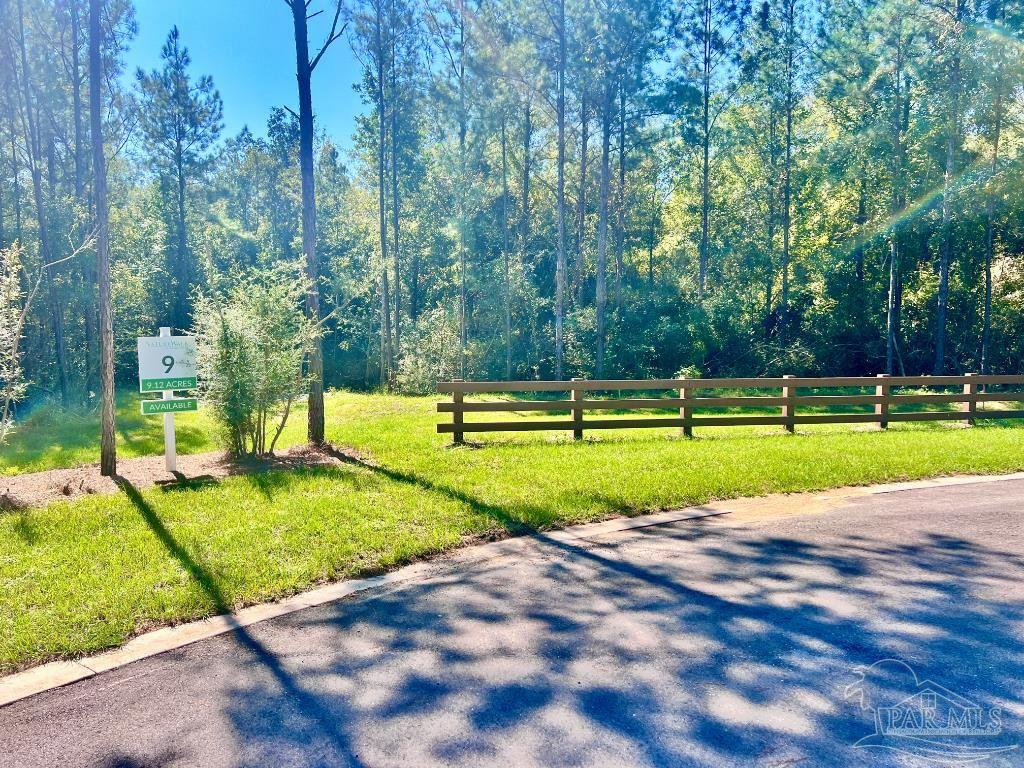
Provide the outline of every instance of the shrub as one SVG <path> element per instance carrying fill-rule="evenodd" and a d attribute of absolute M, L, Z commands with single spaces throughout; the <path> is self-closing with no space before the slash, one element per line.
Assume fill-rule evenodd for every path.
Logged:
<path fill-rule="evenodd" d="M 28 296 L 22 288 L 22 268 L 20 247 L 16 244 L 9 248 L 0 250 L 0 444 L 4 443 L 13 428 L 13 413 L 16 402 L 24 396 L 26 387 L 21 364 L 20 343 L 31 294 L 35 292 L 38 281 Z"/>
<path fill-rule="evenodd" d="M 200 395 L 221 427 L 229 449 L 237 455 L 258 455 L 272 452 L 289 416 L 292 404 L 308 389 L 309 377 L 304 371 L 305 360 L 321 330 L 304 316 L 302 308 L 306 285 L 294 268 L 279 268 L 234 277 L 229 288 L 218 292 L 198 294 L 194 308 L 194 331 L 197 341 L 197 362 L 200 379 Z"/>
<path fill-rule="evenodd" d="M 459 375 L 460 338 L 459 323 L 456 313 L 442 307 L 438 307 L 422 314 L 407 341 L 398 366 L 396 384 L 399 391 L 408 394 L 427 394 L 435 391 L 437 382 L 454 378 Z"/>

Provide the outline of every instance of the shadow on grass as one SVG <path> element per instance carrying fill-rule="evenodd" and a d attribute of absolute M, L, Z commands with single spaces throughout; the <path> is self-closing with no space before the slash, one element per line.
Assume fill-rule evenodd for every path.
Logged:
<path fill-rule="evenodd" d="M 409 485 L 428 492 L 440 495 L 463 504 L 475 512 L 493 519 L 514 536 L 537 532 L 542 526 L 551 522 L 557 511 L 551 508 L 532 505 L 520 505 L 518 514 L 500 505 L 487 503 L 470 494 L 450 486 L 434 482 L 413 473 L 394 469 L 347 454 L 328 444 L 323 450 L 340 462 L 360 467 L 393 481 Z"/>
<path fill-rule="evenodd" d="M 362 762 L 352 750 L 350 741 L 336 712 L 329 711 L 314 694 L 307 692 L 274 654 L 245 627 L 236 626 L 232 636 L 251 658 L 269 672 L 279 689 L 279 694 L 299 703 L 304 716 L 313 722 L 320 737 L 329 737 L 335 751 L 346 759 L 346 765 L 361 766 Z M 171 557 L 175 559 L 201 589 L 220 614 L 230 614 L 233 608 L 214 576 L 179 542 L 154 509 L 134 485 L 121 476 L 115 476 L 115 481 L 139 513 L 146 524 Z"/>

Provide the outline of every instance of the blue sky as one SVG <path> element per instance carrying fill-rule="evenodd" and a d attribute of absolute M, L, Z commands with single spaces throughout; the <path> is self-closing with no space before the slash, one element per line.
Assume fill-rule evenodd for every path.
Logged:
<path fill-rule="evenodd" d="M 264 135 L 270 107 L 286 105 L 297 111 L 294 41 L 290 13 L 282 0 L 135 0 L 138 33 L 126 55 L 126 80 L 132 80 L 138 66 L 148 70 L 159 66 L 159 51 L 171 27 L 176 24 L 192 58 L 192 75 L 211 75 L 224 103 L 224 136 L 236 135 L 246 124 L 256 135 Z M 318 65 L 313 77 L 313 97 L 318 129 L 326 131 L 340 147 L 350 147 L 355 117 L 363 108 L 351 85 L 359 79 L 359 67 L 345 38 L 336 41 Z M 316 50 L 327 33 L 334 0 L 314 0 L 310 10 L 325 10 L 310 23 L 310 49 Z"/>

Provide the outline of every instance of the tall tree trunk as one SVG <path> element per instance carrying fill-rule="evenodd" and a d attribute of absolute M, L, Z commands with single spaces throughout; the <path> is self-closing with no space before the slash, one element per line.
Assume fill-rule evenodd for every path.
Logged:
<path fill-rule="evenodd" d="M 391 197 L 394 275 L 394 354 L 396 361 L 401 355 L 401 275 L 400 252 L 400 203 L 398 179 L 399 142 L 398 135 L 398 117 L 399 101 L 397 87 L 397 53 L 395 23 L 395 1 L 391 0 L 391 50 L 390 71 L 391 97 L 390 114 L 391 133 L 390 137 L 391 153 Z"/>
<path fill-rule="evenodd" d="M 77 4 L 73 2 L 68 4 L 70 14 L 71 46 L 71 70 L 70 74 L 72 102 L 73 130 L 73 148 L 74 188 L 75 196 L 77 201 L 83 201 L 84 195 L 84 178 L 85 170 L 84 147 L 83 112 L 81 94 L 81 80 L 79 51 L 80 23 Z"/>
<path fill-rule="evenodd" d="M 992 300 L 993 287 L 992 282 L 992 266 L 994 257 L 995 235 L 995 209 L 996 191 L 993 187 L 998 170 L 1003 111 L 1004 64 L 1003 57 L 1004 50 L 1000 47 L 1000 56 L 994 88 L 992 157 L 986 194 L 985 275 L 980 371 L 982 375 L 988 374 L 991 366 L 990 354 Z M 1005 22 L 1005 6 L 1000 2 L 994 15 L 994 20 L 1001 28 Z"/>
<path fill-rule="evenodd" d="M 65 349 L 62 306 L 60 301 L 49 235 L 47 211 L 42 182 L 42 160 L 41 141 L 28 64 L 25 37 L 23 0 L 18 0 L 18 38 L 22 76 L 21 81 L 24 103 L 25 139 L 37 219 L 40 261 L 46 267 L 48 291 L 54 337 L 56 365 L 62 404 L 66 407 L 70 404 Z"/>
<path fill-rule="evenodd" d="M 112 319 L 109 248 L 109 228 L 104 147 L 102 127 L 102 25 L 101 20 L 103 0 L 90 0 L 89 29 L 89 78 L 90 126 L 93 162 L 93 193 L 96 217 L 96 237 L 99 302 L 101 408 L 101 475 L 112 476 L 116 474 L 116 455 L 114 389 L 114 345 Z"/>
<path fill-rule="evenodd" d="M 615 265 L 615 305 L 617 311 L 622 305 L 623 264 L 625 237 L 625 185 L 626 181 L 625 172 L 625 145 L 626 103 L 625 84 L 624 79 L 620 79 L 619 86 L 618 158 L 618 185 L 616 191 Z"/>
<path fill-rule="evenodd" d="M 319 289 L 319 264 L 316 249 L 316 218 L 313 155 L 313 118 L 311 92 L 311 65 L 308 48 L 306 6 L 304 0 L 288 0 L 292 12 L 296 50 L 296 70 L 299 98 L 300 162 L 302 201 L 302 240 L 308 285 L 305 310 L 308 318 L 317 324 L 321 323 Z M 309 355 L 308 368 L 311 380 L 308 401 L 308 415 L 307 434 L 309 442 L 318 445 L 324 443 L 323 355 L 321 342 L 317 340 Z"/>
<path fill-rule="evenodd" d="M 786 343 L 788 335 L 790 316 L 789 300 L 790 296 L 791 225 L 792 213 L 792 159 L 794 92 L 795 0 L 788 0 L 786 4 L 787 18 L 786 103 L 786 129 L 784 151 L 784 171 L 783 216 L 782 280 L 780 304 L 780 341 Z"/>
<path fill-rule="evenodd" d="M 588 169 L 589 127 L 588 102 L 584 91 L 580 98 L 581 138 L 580 163 L 580 173 L 578 199 L 576 247 L 577 264 L 574 282 L 577 295 L 581 294 L 585 280 L 586 263 L 585 259 L 586 227 L 586 200 Z"/>
<path fill-rule="evenodd" d="M 953 246 L 954 188 L 956 165 L 956 154 L 958 147 L 959 121 L 960 62 L 959 53 L 954 53 L 950 67 L 949 88 L 949 104 L 947 118 L 946 152 L 942 202 L 942 241 L 940 251 L 939 280 L 935 326 L 935 359 L 933 369 L 934 375 L 941 375 L 945 369 L 945 349 L 949 291 L 949 275 Z M 962 11 L 961 0 L 956 0 L 954 9 L 955 23 L 959 24 Z"/>
<path fill-rule="evenodd" d="M 894 230 L 891 234 L 890 239 L 889 274 L 887 313 L 886 372 L 892 376 L 894 370 L 894 359 L 898 329 L 898 320 L 897 293 L 899 277 L 899 265 L 900 253 L 898 232 Z"/>
<path fill-rule="evenodd" d="M 467 126 L 465 91 L 465 55 L 466 33 L 464 0 L 459 0 L 458 8 L 459 16 L 459 30 L 460 40 L 458 70 L 457 75 L 459 83 L 459 187 L 457 193 L 458 206 L 460 297 L 460 349 L 459 364 L 460 376 L 464 378 L 466 374 L 466 359 L 468 344 L 467 299 L 468 301 L 467 276 L 465 193 L 466 177 L 466 150 Z"/>
<path fill-rule="evenodd" d="M 701 203 L 701 225 L 698 272 L 698 298 L 703 299 L 707 288 L 707 276 L 709 260 L 710 172 L 710 97 L 712 58 L 712 0 L 703 0 L 703 20 L 702 103 L 701 122 L 702 126 Z"/>
<path fill-rule="evenodd" d="M 658 216 L 658 194 L 656 184 L 652 192 L 651 207 L 651 212 L 648 229 L 649 233 L 647 246 L 648 256 L 648 284 L 652 289 L 654 285 L 654 252 L 656 244 Z"/>
<path fill-rule="evenodd" d="M 778 161 L 777 142 L 777 121 L 776 100 L 772 97 L 769 101 L 768 137 L 769 181 L 767 185 L 766 242 L 765 247 L 766 263 L 764 307 L 764 328 L 765 338 L 769 338 L 774 331 L 773 315 L 774 309 L 774 282 L 776 277 L 774 253 L 777 219 L 778 185 L 777 176 Z"/>
<path fill-rule="evenodd" d="M 523 147 L 521 215 L 520 230 L 521 261 L 524 265 L 528 256 L 530 232 L 530 186 L 532 127 L 531 103 L 527 101 L 524 108 Z"/>
<path fill-rule="evenodd" d="M 378 214 L 381 267 L 381 320 L 380 333 L 381 347 L 380 351 L 381 359 L 380 383 L 383 388 L 391 382 L 392 368 L 392 356 L 390 314 L 390 295 L 388 271 L 388 252 L 386 186 L 387 171 L 386 158 L 387 135 L 386 126 L 386 103 L 384 93 L 384 52 L 382 30 L 383 23 L 382 0 L 375 0 L 376 18 L 375 34 L 377 67 L 376 78 L 376 95 L 378 118 Z"/>
<path fill-rule="evenodd" d="M 11 103 L 8 119 L 10 143 L 11 169 L 13 180 L 12 187 L 15 229 L 13 240 L 23 241 L 23 231 L 21 201 L 21 190 L 17 146 L 17 136 L 14 119 L 15 106 Z"/>
<path fill-rule="evenodd" d="M 905 150 L 903 140 L 903 83 L 904 55 L 902 33 L 902 22 L 896 29 L 896 42 L 893 78 L 893 90 L 894 96 L 891 120 L 893 150 L 892 157 L 892 230 L 890 234 L 889 283 L 887 302 L 886 355 L 886 373 L 893 375 L 898 341 L 901 295 L 900 280 L 900 234 L 901 220 L 904 204 L 903 175 Z"/>
<path fill-rule="evenodd" d="M 519 268 L 517 274 L 521 280 L 527 273 L 526 265 L 529 253 L 530 233 L 530 186 L 532 127 L 532 105 L 528 99 L 524 104 L 522 181 L 521 188 L 521 209 L 519 225 Z M 536 316 L 531 314 L 531 321 L 529 329 L 530 351 L 530 360 L 535 370 L 539 368 L 539 358 L 538 337 L 536 331 Z"/>
<path fill-rule="evenodd" d="M 863 282 L 865 275 L 865 228 L 867 221 L 867 160 L 861 162 L 859 177 L 857 212 L 855 218 L 855 225 L 856 229 L 854 253 L 855 272 L 858 282 Z"/>
<path fill-rule="evenodd" d="M 6 210 L 4 204 L 4 189 L 2 184 L 0 184 L 0 248 L 4 248 L 8 245 L 7 232 L 7 227 Z M 0 157 L 0 174 L 3 173 L 2 157 Z M 2 145 L 2 136 L 0 136 L 0 145 Z"/>
<path fill-rule="evenodd" d="M 512 321 L 511 298 L 510 251 L 510 240 L 508 216 L 509 195 L 507 149 L 506 115 L 503 109 L 501 120 L 502 200 L 502 247 L 504 290 L 505 352 L 505 380 L 512 380 Z"/>
<path fill-rule="evenodd" d="M 176 185 L 176 243 L 177 256 L 174 266 L 174 272 L 176 280 L 176 298 L 173 325 L 180 330 L 188 327 L 188 292 L 191 280 L 191 268 L 187 242 L 186 219 L 186 182 L 183 162 L 181 141 L 179 140 L 176 147 L 175 163 Z"/>
<path fill-rule="evenodd" d="M 411 321 L 415 324 L 419 316 L 419 306 L 420 298 L 419 294 L 420 272 L 420 262 L 418 249 L 413 248 L 412 253 L 409 278 L 410 286 L 410 305 L 409 309 Z"/>
<path fill-rule="evenodd" d="M 565 211 L 565 91 L 566 65 L 566 25 L 565 0 L 558 0 L 558 57 L 556 119 L 557 123 L 557 244 L 556 267 L 555 330 L 555 380 L 563 379 L 565 298 L 566 286 L 566 234 Z"/>
<path fill-rule="evenodd" d="M 601 157 L 597 243 L 596 286 L 596 324 L 597 328 L 596 375 L 598 379 L 603 378 L 606 334 L 606 286 L 610 183 L 610 136 L 611 132 L 612 88 L 611 84 L 606 84 L 601 106 Z"/>

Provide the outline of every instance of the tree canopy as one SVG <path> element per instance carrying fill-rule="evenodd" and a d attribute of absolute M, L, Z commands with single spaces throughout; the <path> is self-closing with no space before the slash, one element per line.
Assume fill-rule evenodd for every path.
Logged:
<path fill-rule="evenodd" d="M 322 320 L 323 386 L 426 388 L 435 377 L 520 378 L 716 375 L 1024 372 L 1024 133 L 1024 5 L 1018 0 L 599 0 L 361 0 L 324 6 L 339 45 L 350 45 L 363 69 L 350 77 L 365 107 L 351 138 L 315 118 L 317 104 L 349 85 L 313 78 L 311 129 L 299 104 L 268 105 L 267 125 L 222 138 L 223 106 L 212 73 L 195 72 L 177 28 L 167 35 L 160 69 L 138 73 L 133 86 L 117 76 L 134 32 L 133 8 L 124 0 L 104 0 L 102 119 L 107 150 L 116 371 L 122 382 L 133 380 L 133 339 L 163 325 L 192 328 L 192 298 L 315 254 L 316 320 Z M 0 6 L 0 247 L 18 246 L 18 270 L 43 277 L 24 325 L 18 353 L 29 394 L 90 403 L 99 368 L 97 275 L 87 242 L 93 208 L 84 0 L 9 0 Z M 257 11 L 280 14 L 282 36 L 292 32 L 281 4 Z M 308 130 L 309 194 L 301 170 Z M 9 305 L 24 294 L 7 274 Z"/>

